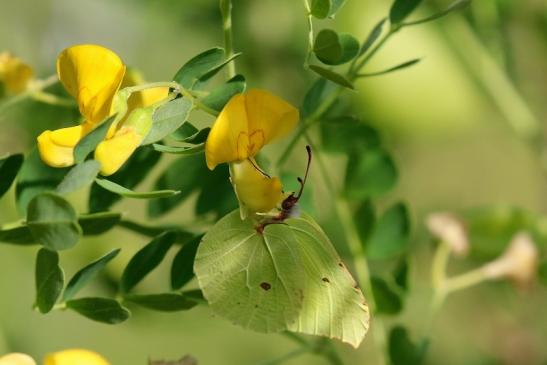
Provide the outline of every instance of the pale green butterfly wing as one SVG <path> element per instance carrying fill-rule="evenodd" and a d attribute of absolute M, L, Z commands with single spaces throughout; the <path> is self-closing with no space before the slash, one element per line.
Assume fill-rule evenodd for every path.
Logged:
<path fill-rule="evenodd" d="M 289 324 L 295 322 L 302 306 L 302 292 L 304 281 L 300 274 L 298 252 L 296 247 L 291 247 L 287 241 L 281 238 L 273 237 L 266 241 L 256 231 L 248 220 L 242 221 L 238 211 L 234 211 L 223 218 L 205 235 L 198 249 L 195 260 L 194 269 L 204 295 L 215 313 L 243 327 L 262 332 L 275 332 L 285 330 Z"/>
<path fill-rule="evenodd" d="M 194 268 L 203 293 L 215 313 L 243 327 L 262 332 L 273 332 L 285 330 L 339 339 L 356 347 L 360 344 L 368 329 L 369 313 L 364 297 L 321 228 L 309 217 L 288 220 L 283 224 L 272 224 L 265 227 L 263 234 L 259 234 L 249 220 L 242 221 L 236 210 L 223 218 L 205 235 L 197 253 Z"/>
<path fill-rule="evenodd" d="M 286 220 L 287 225 L 278 225 L 277 230 L 290 230 L 297 241 L 307 282 L 304 294 L 303 307 L 297 321 L 288 328 L 290 331 L 334 338 L 358 347 L 368 330 L 370 317 L 368 306 L 363 295 L 356 282 L 348 271 L 326 235 L 310 216 L 304 215 L 300 218 Z"/>

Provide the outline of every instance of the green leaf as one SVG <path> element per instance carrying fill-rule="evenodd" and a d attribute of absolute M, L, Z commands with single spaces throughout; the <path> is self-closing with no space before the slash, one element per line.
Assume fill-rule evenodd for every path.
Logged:
<path fill-rule="evenodd" d="M 161 106 L 157 109 L 155 111 L 152 118 L 153 122 L 151 130 L 146 136 L 142 144 L 145 145 L 151 144 L 159 141 L 177 130 L 180 126 L 184 124 L 188 118 L 193 107 L 193 102 L 186 98 L 178 98 L 167 103 Z"/>
<path fill-rule="evenodd" d="M 357 75 L 360 77 L 369 77 L 378 76 L 390 73 L 404 69 L 412 66 L 416 64 L 422 60 L 420 59 L 413 59 L 411 60 L 385 70 L 371 73 L 365 73 Z"/>
<path fill-rule="evenodd" d="M 352 117 L 343 116 L 332 119 L 321 120 L 321 139 L 325 150 L 329 152 L 337 153 L 360 152 L 364 150 L 380 146 L 380 136 L 376 130 L 360 121 Z"/>
<path fill-rule="evenodd" d="M 368 308 L 359 289 L 326 236 L 317 224 L 308 216 L 288 219 L 282 224 L 273 224 L 265 227 L 261 235 L 249 220 L 242 221 L 237 210 L 223 218 L 205 235 L 198 249 L 194 269 L 204 295 L 215 313 L 243 327 L 261 332 L 273 332 L 285 330 L 334 338 L 358 346 L 367 331 L 369 320 Z"/>
<path fill-rule="evenodd" d="M 363 43 L 360 49 L 358 56 L 365 54 L 376 41 L 378 39 L 382 32 L 384 23 L 388 19 L 384 18 L 378 22 L 374 27 L 366 39 Z"/>
<path fill-rule="evenodd" d="M 334 65 L 342 58 L 343 52 L 338 36 L 336 32 L 330 29 L 322 29 L 317 35 L 314 44 L 313 50 L 318 59 L 325 64 Z"/>
<path fill-rule="evenodd" d="M 331 5 L 332 0 L 312 0 L 311 3 L 311 14 L 315 17 L 319 19 L 323 19 L 327 17 L 330 13 Z"/>
<path fill-rule="evenodd" d="M 376 222 L 376 217 L 373 204 L 370 200 L 365 200 L 364 202 L 360 203 L 354 215 L 355 226 L 356 226 L 361 242 L 366 242 L 369 238 L 375 226 Z"/>
<path fill-rule="evenodd" d="M 317 35 L 314 44 L 314 52 L 320 61 L 328 65 L 339 65 L 348 62 L 354 58 L 359 51 L 359 42 L 354 37 L 349 34 L 343 33 L 339 34 L 333 30 L 329 29 L 322 29 Z"/>
<path fill-rule="evenodd" d="M 43 248 L 38 251 L 36 262 L 35 274 L 36 292 L 36 300 L 35 304 L 41 313 L 48 313 L 54 306 L 62 291 L 64 282 L 64 274 L 62 269 L 59 265 L 59 256 L 57 252 Z"/>
<path fill-rule="evenodd" d="M 408 291 L 409 260 L 404 256 L 399 262 L 395 268 L 393 273 L 393 277 L 394 281 L 398 288 L 402 290 L 403 293 Z"/>
<path fill-rule="evenodd" d="M 471 4 L 471 0 L 457 0 L 450 4 L 447 8 L 440 12 L 425 18 L 418 20 L 402 24 L 404 25 L 402 26 L 416 25 L 436 20 L 445 16 L 449 14 L 454 11 L 460 10 L 466 7 Z"/>
<path fill-rule="evenodd" d="M 331 4 L 329 12 L 329 17 L 333 18 L 334 16 L 344 4 L 345 4 L 346 0 L 331 0 Z"/>
<path fill-rule="evenodd" d="M 212 109 L 216 110 L 220 112 L 230 99 L 235 95 L 244 92 L 246 87 L 246 83 L 245 79 L 243 75 L 236 75 L 224 84 L 218 87 L 212 91 L 205 97 L 200 101 L 205 105 Z"/>
<path fill-rule="evenodd" d="M 98 212 L 100 213 L 84 214 L 80 215 L 78 219 L 79 224 L 82 229 L 84 236 L 95 235 L 99 235 L 104 233 L 110 230 L 120 222 L 121 218 L 121 214 L 114 212 Z"/>
<path fill-rule="evenodd" d="M 397 181 L 398 173 L 392 159 L 383 149 L 378 148 L 374 148 L 363 153 L 353 153 L 348 160 L 345 181 L 346 193 L 349 198 L 361 200 L 373 197 L 377 197 L 392 189 Z"/>
<path fill-rule="evenodd" d="M 392 365 L 418 365 L 423 364 L 428 344 L 425 340 L 418 346 L 412 342 L 406 329 L 401 326 L 396 326 L 391 331 L 389 337 L 389 354 Z"/>
<path fill-rule="evenodd" d="M 188 310 L 196 306 L 198 302 L 183 295 L 175 293 L 164 293 L 160 294 L 136 295 L 133 294 L 125 296 L 124 299 L 128 301 L 139 305 L 146 308 L 158 311 L 170 312 L 177 311 Z"/>
<path fill-rule="evenodd" d="M 7 192 L 15 179 L 23 163 L 24 159 L 23 154 L 14 154 L 0 159 L 0 177 L 1 175 L 0 184 L 0 198 Z"/>
<path fill-rule="evenodd" d="M 54 191 L 69 170 L 69 168 L 54 168 L 43 163 L 37 149 L 34 147 L 30 153 L 24 161 L 17 178 L 16 189 L 16 197 L 18 210 L 24 215 L 26 215 L 28 203 L 38 194 L 48 191 Z"/>
<path fill-rule="evenodd" d="M 343 76 L 335 72 L 325 68 L 315 65 L 309 65 L 310 69 L 315 72 L 322 77 L 335 83 L 339 85 L 350 89 L 354 89 L 353 84 Z"/>
<path fill-rule="evenodd" d="M 177 290 L 181 288 L 191 280 L 194 276 L 193 267 L 196 254 L 199 244 L 201 241 L 202 236 L 197 236 L 190 241 L 183 245 L 174 258 L 171 269 L 171 287 L 173 290 Z"/>
<path fill-rule="evenodd" d="M 158 161 L 161 156 L 161 154 L 148 147 L 144 147 L 136 150 L 128 161 L 122 167 L 119 171 L 109 177 L 109 181 L 116 183 L 129 189 L 135 188 L 147 175 Z M 108 191 L 101 187 L 96 183 L 92 185 L 89 197 L 89 211 L 93 213 L 98 212 L 107 211 L 116 202 L 121 199 L 121 195 Z"/>
<path fill-rule="evenodd" d="M 148 237 L 154 237 L 159 235 L 166 231 L 173 231 L 176 235 L 176 242 L 184 244 L 195 236 L 195 234 L 182 229 L 178 226 L 172 225 L 147 225 L 132 221 L 128 220 L 122 220 L 119 222 L 119 226 Z"/>
<path fill-rule="evenodd" d="M 394 292 L 384 280 L 378 277 L 373 276 L 371 280 L 373 294 L 375 299 L 377 313 L 385 314 L 390 315 L 394 315 L 398 313 L 402 310 L 403 306 L 402 300 L 396 292 Z"/>
<path fill-rule="evenodd" d="M 83 162 L 86 158 L 97 146 L 100 142 L 104 140 L 111 125 L 116 118 L 116 114 L 105 119 L 101 124 L 86 135 L 78 142 L 74 148 L 74 159 L 76 163 Z"/>
<path fill-rule="evenodd" d="M 135 192 L 111 181 L 102 178 L 98 178 L 94 180 L 98 185 L 107 190 L 113 193 L 118 194 L 127 198 L 142 199 L 152 199 L 172 196 L 180 193 L 180 191 L 170 190 L 161 190 L 146 192 Z"/>
<path fill-rule="evenodd" d="M 374 229 L 369 239 L 366 243 L 366 252 L 368 259 L 375 260 L 389 259 L 397 256 L 406 251 L 408 245 L 410 232 L 410 222 L 408 210 L 403 203 L 397 203 L 391 207 L 381 216 Z"/>
<path fill-rule="evenodd" d="M 233 189 L 229 179 L 228 167 L 224 164 L 217 167 L 214 171 L 210 171 L 205 164 L 205 159 L 200 155 L 191 155 L 182 157 L 176 160 L 167 167 L 165 171 L 158 179 L 155 184 L 155 189 L 163 189 L 169 187 L 181 190 L 181 194 L 168 198 L 153 200 L 149 202 L 148 209 L 149 216 L 154 217 L 158 217 L 168 212 L 176 207 L 192 194 L 197 191 L 199 192 L 198 199 L 196 203 L 196 211 L 199 215 L 213 212 L 220 216 L 232 211 L 237 205 L 237 201 L 233 193 Z"/>
<path fill-rule="evenodd" d="M 36 241 L 32 235 L 27 225 L 19 222 L 14 224 L 10 224 L 0 225 L 0 242 L 13 244 L 20 245 L 32 245 L 36 244 Z"/>
<path fill-rule="evenodd" d="M 225 53 L 223 48 L 216 47 L 203 52 L 191 59 L 181 67 L 174 77 L 173 80 L 177 82 L 185 88 L 190 89 L 194 88 L 199 81 L 205 81 L 216 74 L 224 66 L 229 62 L 241 54 L 236 54 L 228 59 L 225 59 Z"/>
<path fill-rule="evenodd" d="M 204 152 L 205 148 L 205 143 L 203 143 L 190 147 L 184 147 L 170 146 L 158 144 L 153 144 L 153 148 L 157 151 L 162 153 L 166 153 L 180 155 L 191 155 L 198 154 Z"/>
<path fill-rule="evenodd" d="M 56 192 L 60 194 L 67 194 L 73 192 L 93 183 L 94 179 L 98 174 L 100 170 L 101 166 L 99 162 L 94 160 L 89 160 L 82 163 L 72 168 L 57 187 Z"/>
<path fill-rule="evenodd" d="M 120 289 L 123 293 L 127 293 L 143 279 L 155 268 L 160 264 L 169 249 L 176 240 L 178 235 L 175 232 L 169 231 L 159 235 L 134 255 L 123 272 L 120 284 Z"/>
<path fill-rule="evenodd" d="M 539 280 L 542 285 L 547 286 L 547 260 L 543 260 L 539 265 L 538 270 L 538 276 Z"/>
<path fill-rule="evenodd" d="M 184 142 L 186 139 L 194 137 L 196 135 L 200 132 L 193 124 L 187 121 L 186 122 L 182 124 L 179 128 L 170 135 L 170 137 L 180 142 Z"/>
<path fill-rule="evenodd" d="M 123 322 L 129 318 L 130 312 L 117 301 L 113 299 L 94 297 L 83 298 L 70 300 L 66 302 L 66 307 L 92 320 L 108 324 L 117 324 Z"/>
<path fill-rule="evenodd" d="M 63 296 L 63 300 L 65 301 L 73 298 L 75 294 L 79 291 L 100 271 L 113 259 L 117 256 L 121 249 L 115 249 L 110 252 L 97 260 L 89 264 L 77 272 L 70 280 L 67 285 Z"/>
<path fill-rule="evenodd" d="M 390 21 L 394 26 L 400 23 L 409 15 L 410 15 L 421 2 L 423 0 L 395 0 L 390 10 L 389 19 L 390 17 Z"/>
<path fill-rule="evenodd" d="M 68 201 L 59 196 L 52 193 L 44 193 L 33 198 L 28 207 L 27 224 L 35 240 L 43 246 L 52 250 L 62 250 L 70 248 L 77 244 L 82 234 L 82 230 L 78 223 L 77 213 Z"/>

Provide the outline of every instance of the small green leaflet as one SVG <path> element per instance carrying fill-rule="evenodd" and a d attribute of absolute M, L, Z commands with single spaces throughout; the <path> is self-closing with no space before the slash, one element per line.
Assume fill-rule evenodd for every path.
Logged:
<path fill-rule="evenodd" d="M 129 198 L 142 199 L 152 199 L 172 196 L 180 193 L 180 191 L 170 190 L 160 190 L 148 192 L 139 193 L 126 188 L 111 181 L 102 178 L 98 178 L 94 181 L 104 189 L 116 194 Z"/>
<path fill-rule="evenodd" d="M 284 224 L 274 224 L 266 226 L 260 235 L 249 220 L 242 221 L 237 210 L 224 217 L 205 235 L 196 255 L 194 270 L 206 299 L 217 314 L 243 327 L 261 332 L 276 332 L 285 330 L 339 339 L 356 347 L 361 343 L 369 327 L 369 312 L 363 295 L 323 231 L 309 216 L 287 219 Z"/>
<path fill-rule="evenodd" d="M 309 65 L 310 69 L 322 77 L 335 83 L 339 85 L 350 89 L 354 89 L 353 84 L 343 76 L 335 72 L 325 68 L 315 65 Z"/>
<path fill-rule="evenodd" d="M 408 16 L 412 13 L 421 2 L 423 0 L 395 0 L 390 10 L 389 17 L 392 25 L 396 25 L 400 23 Z"/>
<path fill-rule="evenodd" d="M 113 299 L 94 297 L 88 297 L 66 301 L 66 307 L 92 320 L 108 324 L 118 324 L 128 319 L 131 313 L 117 301 Z"/>
<path fill-rule="evenodd" d="M 395 326 L 391 331 L 389 337 L 389 354 L 391 365 L 421 365 L 424 361 L 429 343 L 428 340 L 424 340 L 417 344 L 412 341 L 406 328 L 399 326 Z"/>
<path fill-rule="evenodd" d="M 314 52 L 320 61 L 328 65 L 339 65 L 348 62 L 354 58 L 359 51 L 360 46 L 358 41 L 352 36 L 346 33 L 338 33 L 330 29 L 323 29 L 317 34 L 314 44 Z"/>
<path fill-rule="evenodd" d="M 175 293 L 162 293 L 160 294 L 153 294 L 141 295 L 129 294 L 124 297 L 125 300 L 139 305 L 146 308 L 159 311 L 170 312 L 190 309 L 196 306 L 198 302 L 181 294 Z"/>
<path fill-rule="evenodd" d="M 74 159 L 76 163 L 83 162 L 88 155 L 95 149 L 100 142 L 104 140 L 110 127 L 112 123 L 116 120 L 117 114 L 114 114 L 103 121 L 99 126 L 94 129 L 80 140 L 74 148 Z"/>
<path fill-rule="evenodd" d="M 371 197 L 376 197 L 381 195 L 393 188 L 397 181 L 398 177 L 398 172 L 394 163 L 390 155 L 381 148 L 375 147 L 362 152 L 351 154 L 347 164 L 345 181 L 346 193 L 349 198 L 362 200 Z"/>
<path fill-rule="evenodd" d="M 63 271 L 59 265 L 59 256 L 57 252 L 43 248 L 38 251 L 36 262 L 35 274 L 36 292 L 36 305 L 41 313 L 48 313 L 54 306 L 62 291 L 64 282 L 64 275 Z"/>
<path fill-rule="evenodd" d="M 44 193 L 33 198 L 28 207 L 27 224 L 35 240 L 43 246 L 52 250 L 62 250 L 70 248 L 77 244 L 83 231 L 78 223 L 77 213 L 68 201 L 59 196 L 52 193 Z"/>
<path fill-rule="evenodd" d="M 72 168 L 57 187 L 56 192 L 60 194 L 65 194 L 73 192 L 93 183 L 94 179 L 98 174 L 100 170 L 101 166 L 99 162 L 94 160 L 89 160 L 82 163 Z"/>
<path fill-rule="evenodd" d="M 183 87 L 187 89 L 193 89 L 199 81 L 205 81 L 213 76 L 228 63 L 240 55 L 241 54 L 235 54 L 228 59 L 225 59 L 225 52 L 223 48 L 216 47 L 203 52 L 191 59 L 181 67 L 174 77 L 173 80 L 179 83 Z"/>
<path fill-rule="evenodd" d="M 201 143 L 191 147 L 185 147 L 169 146 L 158 144 L 153 144 L 153 147 L 156 151 L 164 153 L 182 155 L 191 155 L 199 153 L 204 152 L 205 148 L 205 143 Z"/>
<path fill-rule="evenodd" d="M 193 266 L 194 261 L 199 244 L 201 240 L 202 236 L 198 236 L 183 245 L 173 260 L 171 268 L 171 288 L 174 290 L 180 289 L 194 277 Z"/>
<path fill-rule="evenodd" d="M 193 102 L 186 98 L 178 98 L 163 105 L 156 109 L 153 115 L 153 121 L 152 128 L 146 136 L 142 144 L 145 145 L 151 144 L 161 140 L 165 137 L 177 130 L 180 126 L 184 124 L 188 118 L 193 107 Z"/>
<path fill-rule="evenodd" d="M 21 245 L 32 245 L 37 244 L 26 224 L 19 222 L 2 225 L 0 225 L 0 242 Z"/>
<path fill-rule="evenodd" d="M 363 43 L 360 49 L 358 56 L 360 56 L 367 52 L 370 48 L 375 42 L 381 34 L 382 32 L 383 26 L 387 19 L 385 18 L 384 18 L 378 22 L 374 27 L 366 39 Z"/>
<path fill-rule="evenodd" d="M 113 259 L 117 256 L 121 249 L 115 249 L 97 260 L 89 264 L 77 272 L 70 280 L 67 285 L 63 296 L 63 300 L 65 301 L 73 298 L 76 293 L 80 290 L 101 270 Z"/>
<path fill-rule="evenodd" d="M 235 95 L 244 91 L 246 87 L 246 83 L 245 79 L 243 75 L 236 75 L 224 84 L 211 91 L 208 95 L 201 100 L 202 103 L 211 108 L 215 110 L 220 112 L 227 102 Z"/>
<path fill-rule="evenodd" d="M 420 20 L 405 22 L 402 26 L 409 26 L 416 25 L 436 20 L 445 16 L 451 13 L 451 12 L 459 10 L 464 8 L 471 4 L 471 0 L 457 0 L 450 4 L 447 8 L 440 12 Z"/>
<path fill-rule="evenodd" d="M 392 67 L 385 70 L 375 72 L 358 74 L 358 77 L 369 77 L 378 76 L 390 73 L 404 69 L 413 66 L 422 60 L 420 59 L 413 59 Z"/>
<path fill-rule="evenodd" d="M 371 260 L 378 260 L 394 258 L 402 254 L 408 249 L 408 245 L 410 232 L 410 221 L 408 209 L 403 203 L 397 203 L 388 209 L 379 219 L 374 227 L 370 236 L 366 243 L 366 251 L 367 257 Z"/>
<path fill-rule="evenodd" d="M 15 179 L 23 163 L 24 159 L 23 154 L 14 154 L 0 159 L 0 198 L 7 192 Z"/>
<path fill-rule="evenodd" d="M 121 213 L 112 212 L 106 211 L 108 212 L 102 212 L 87 214 L 83 214 L 79 216 L 78 221 L 82 229 L 84 236 L 93 235 L 99 235 L 106 232 L 111 229 L 119 223 L 121 219 Z"/>

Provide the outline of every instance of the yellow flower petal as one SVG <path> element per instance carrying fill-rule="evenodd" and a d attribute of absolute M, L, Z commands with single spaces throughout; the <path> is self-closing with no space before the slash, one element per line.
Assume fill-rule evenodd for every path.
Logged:
<path fill-rule="evenodd" d="M 100 173 L 105 176 L 113 175 L 127 160 L 141 143 L 144 137 L 140 135 L 131 127 L 121 127 L 112 138 L 102 141 L 97 147 L 94 155 L 95 160 L 99 161 L 101 165 Z"/>
<path fill-rule="evenodd" d="M 90 131 L 90 125 L 85 123 L 76 127 L 64 128 L 52 131 L 47 130 L 38 136 L 37 141 L 38 151 L 43 162 L 52 167 L 66 167 L 74 164 L 74 148 L 81 138 Z"/>
<path fill-rule="evenodd" d="M 21 61 L 20 59 L 13 56 L 9 52 L 0 53 L 0 82 L 2 82 L 8 94 L 16 94 L 25 91 L 29 82 L 33 76 L 33 72 L 31 67 Z"/>
<path fill-rule="evenodd" d="M 109 365 L 109 362 L 100 355 L 94 352 L 86 350 L 78 349 L 71 349 L 46 355 L 44 361 L 44 365 Z"/>
<path fill-rule="evenodd" d="M 207 139 L 205 152 L 208 167 L 212 169 L 220 163 L 238 161 L 242 161 L 257 154 L 260 149 L 266 144 L 289 133 L 297 124 L 299 117 L 298 110 L 288 103 L 266 91 L 253 89 L 246 93 L 235 95 L 226 105 L 218 117 Z"/>
<path fill-rule="evenodd" d="M 128 114 L 135 109 L 149 106 L 167 97 L 168 95 L 169 88 L 165 87 L 160 87 L 156 88 L 148 89 L 138 92 L 132 93 L 128 101 Z M 134 69 L 129 68 L 124 77 L 121 88 L 145 84 L 146 82 L 141 73 Z"/>
<path fill-rule="evenodd" d="M 280 180 L 276 177 L 269 178 L 255 168 L 256 162 L 251 163 L 248 159 L 241 162 L 232 163 L 232 183 L 234 184 L 237 196 L 240 202 L 251 212 L 256 213 L 256 212 L 265 213 L 273 209 L 281 203 L 284 197 Z"/>
<path fill-rule="evenodd" d="M 81 114 L 91 123 L 99 123 L 111 113 L 112 100 L 122 81 L 125 71 L 125 66 L 119 57 L 113 52 L 103 47 L 95 45 L 78 45 L 63 50 L 57 59 L 57 71 L 60 80 L 69 93 L 77 99 Z"/>
<path fill-rule="evenodd" d="M 36 365 L 36 362 L 29 356 L 25 354 L 19 353 L 11 353 L 0 357 L 0 365 Z"/>

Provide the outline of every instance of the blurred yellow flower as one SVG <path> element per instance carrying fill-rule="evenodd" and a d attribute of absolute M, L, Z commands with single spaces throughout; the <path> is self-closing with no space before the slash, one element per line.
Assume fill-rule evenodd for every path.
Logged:
<path fill-rule="evenodd" d="M 236 95 L 231 98 L 219 115 L 210 132 L 206 143 L 205 150 L 207 165 L 210 169 L 214 169 L 219 163 L 242 161 L 256 155 L 263 146 L 278 138 L 282 137 L 290 133 L 297 123 L 299 118 L 299 111 L 290 104 L 266 91 L 256 89 L 252 89 L 245 93 Z"/>
<path fill-rule="evenodd" d="M 21 61 L 20 59 L 15 57 L 8 52 L 2 52 L 0 55 L 0 81 L 3 85 L 7 94 L 15 94 L 20 93 L 26 90 L 29 83 L 33 76 L 33 72 L 30 66 Z"/>
<path fill-rule="evenodd" d="M 137 78 L 133 72 L 126 73 L 126 67 L 118 56 L 110 50 L 98 45 L 78 45 L 65 49 L 59 56 L 57 62 L 57 71 L 60 81 L 68 92 L 77 100 L 80 111 L 84 118 L 84 122 L 78 126 L 43 132 L 38 138 L 38 150 L 43 161 L 47 164 L 54 167 L 66 167 L 74 164 L 74 148 L 81 139 L 96 127 L 107 117 L 122 110 L 121 106 L 117 105 L 115 97 L 121 85 L 130 86 L 142 82 L 142 78 Z M 134 129 L 125 127 L 125 119 L 111 125 L 105 141 L 107 148 L 101 145 L 101 151 L 94 156 L 101 164 L 101 174 L 109 175 L 117 171 L 141 143 L 146 135 L 136 134 Z M 136 93 L 130 97 L 126 115 L 130 115 L 134 109 L 146 106 L 156 102 L 166 97 L 168 92 L 167 88 L 157 88 Z"/>
<path fill-rule="evenodd" d="M 109 362 L 100 355 L 94 352 L 86 350 L 80 349 L 70 349 L 46 355 L 44 361 L 44 365 L 109 365 Z"/>
<path fill-rule="evenodd" d="M 36 365 L 36 362 L 29 356 L 25 354 L 19 353 L 11 353 L 0 357 L 0 365 Z"/>
<path fill-rule="evenodd" d="M 248 211 L 255 212 L 268 212 L 276 207 L 284 198 L 281 181 L 276 177 L 270 177 L 259 171 L 255 161 L 251 157 L 250 159 L 239 162 L 233 163 L 231 167 L 232 174 L 231 178 L 239 201 Z"/>

